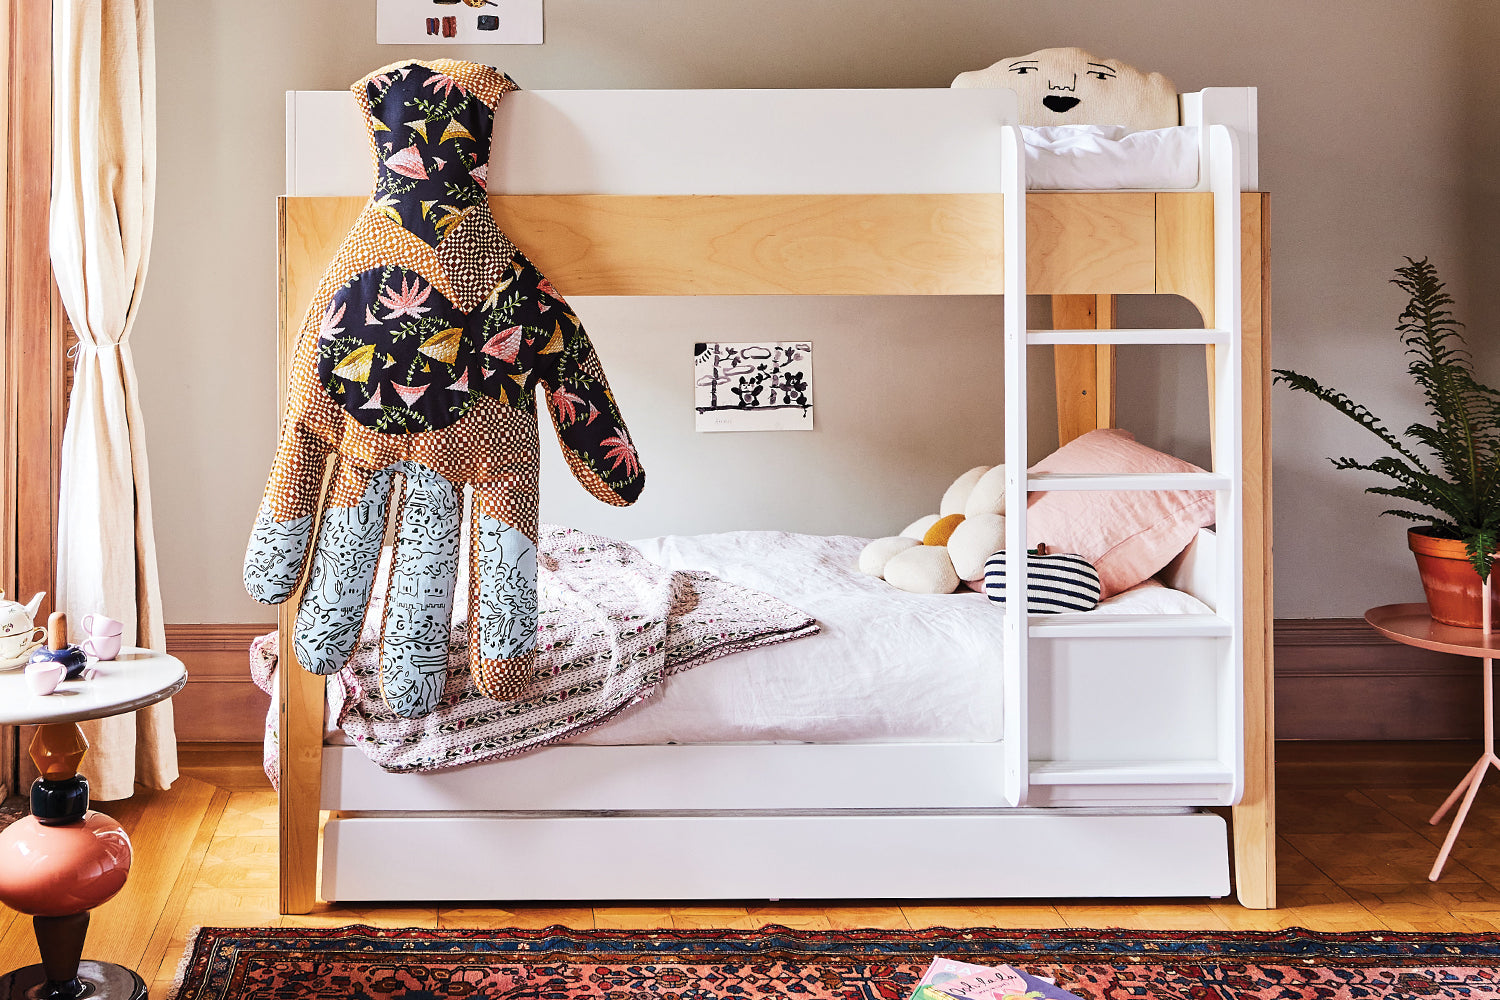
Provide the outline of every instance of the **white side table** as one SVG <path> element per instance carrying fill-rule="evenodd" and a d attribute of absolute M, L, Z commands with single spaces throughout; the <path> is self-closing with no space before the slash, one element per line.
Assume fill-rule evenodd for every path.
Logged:
<path fill-rule="evenodd" d="M 77 723 L 131 712 L 166 699 L 183 687 L 188 676 L 182 662 L 166 654 L 127 646 L 115 660 L 94 663 L 97 673 L 91 680 L 64 681 L 52 695 L 32 695 L 20 669 L 0 674 L 0 725 L 38 725 L 30 754 L 42 775 L 33 786 L 32 801 L 63 807 L 65 818 L 25 817 L 0 833 L 0 901 L 32 916 L 43 963 L 0 975 L 0 1000 L 80 1000 L 89 996 L 117 1000 L 145 1000 L 146 984 L 136 972 L 111 963 L 80 961 L 90 910 L 114 895 L 123 886 L 131 855 L 130 842 L 118 824 L 103 814 L 87 810 L 87 784 L 75 770 L 88 745 Z"/>

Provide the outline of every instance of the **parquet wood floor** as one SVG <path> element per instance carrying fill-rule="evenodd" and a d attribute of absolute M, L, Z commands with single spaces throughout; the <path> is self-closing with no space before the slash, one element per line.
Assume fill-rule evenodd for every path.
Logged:
<path fill-rule="evenodd" d="M 191 929 L 204 925 L 333 925 L 358 922 L 389 926 L 538 927 L 559 923 L 576 928 L 753 928 L 770 923 L 808 929 L 980 926 L 1016 927 L 1105 926 L 1158 929 L 1274 929 L 1293 925 L 1328 930 L 1500 930 L 1500 778 L 1481 792 L 1442 879 L 1434 885 L 1425 878 L 1446 829 L 1427 825 L 1426 818 L 1478 755 L 1478 747 L 1456 743 L 1368 744 L 1291 743 L 1278 746 L 1278 888 L 1281 907 L 1272 911 L 1252 911 L 1226 900 L 959 902 L 668 906 L 322 907 L 307 916 L 283 917 L 276 912 L 276 800 L 260 771 L 258 747 L 211 745 L 184 747 L 182 778 L 171 791 L 144 793 L 103 808 L 128 828 L 135 845 L 135 865 L 125 891 L 95 912 L 85 955 L 136 967 L 158 997 L 165 996 Z M 37 961 L 29 920 L 0 907 L 0 971 Z"/>

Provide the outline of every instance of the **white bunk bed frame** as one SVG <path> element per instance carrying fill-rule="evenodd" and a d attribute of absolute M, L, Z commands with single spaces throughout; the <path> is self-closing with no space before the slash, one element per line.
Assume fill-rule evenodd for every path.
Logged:
<path fill-rule="evenodd" d="M 1025 193 L 1025 163 L 1010 91 L 765 91 L 519 92 L 504 99 L 490 169 L 492 205 L 501 226 L 567 294 L 995 294 L 1019 288 L 1053 296 L 1055 330 L 1026 330 L 1023 295 L 1004 296 L 1005 407 L 1010 607 L 1023 606 L 1026 493 L 1037 490 L 1214 489 L 1218 501 L 1217 539 L 1194 547 L 1173 578 L 1216 610 L 1197 616 L 1007 616 L 1004 739 L 988 744 L 553 746 L 507 762 L 423 775 L 387 775 L 352 747 L 323 745 L 324 680 L 297 667 L 288 637 L 297 598 L 283 607 L 280 680 L 281 911 L 306 912 L 314 903 L 321 817 L 322 897 L 328 900 L 427 900 L 1223 896 L 1230 891 L 1230 846 L 1221 807 L 1233 806 L 1237 893 L 1245 906 L 1274 907 L 1270 640 L 1266 196 L 1241 192 L 1255 187 L 1255 91 L 1218 89 L 1182 97 L 1185 121 L 1203 128 L 1199 192 Z M 1205 344 L 1211 393 L 1213 471 L 1193 476 L 1027 476 L 1026 358 L 1033 346 L 1054 347 L 1062 439 L 1113 421 L 1113 344 Z M 288 94 L 288 196 L 279 202 L 282 378 L 311 290 L 369 193 L 370 171 L 363 130 L 345 92 Z M 1206 330 L 1112 330 L 1114 294 L 1181 293 L 1203 312 Z"/>

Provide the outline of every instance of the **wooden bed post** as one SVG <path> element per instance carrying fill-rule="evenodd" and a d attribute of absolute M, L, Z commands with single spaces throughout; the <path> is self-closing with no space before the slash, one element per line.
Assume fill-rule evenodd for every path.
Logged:
<path fill-rule="evenodd" d="M 1271 487 L 1270 328 L 1271 289 L 1269 263 L 1270 195 L 1246 192 L 1242 197 L 1242 409 L 1244 480 L 1244 673 L 1245 789 L 1240 804 L 1232 808 L 1237 894 L 1242 905 L 1253 908 L 1276 907 L 1274 698 Z"/>
<path fill-rule="evenodd" d="M 1269 339 L 1270 335 L 1269 194 L 1248 191 L 1242 195 L 1241 209 L 1243 509 L 1243 690 L 1245 781 L 1241 802 L 1233 808 L 1233 839 L 1237 898 L 1250 909 L 1276 907 L 1275 857 L 1273 649 Z M 1212 205 L 1194 194 L 1157 193 L 1157 292 L 1181 295 L 1196 306 L 1208 327 L 1212 325 L 1214 298 L 1212 271 L 1200 265 L 1214 254 Z M 1210 391 L 1210 420 L 1213 412 L 1214 345 L 1205 348 Z"/>
<path fill-rule="evenodd" d="M 281 649 L 278 660 L 279 720 L 279 901 L 282 914 L 309 913 L 316 901 L 316 873 L 319 833 L 325 678 L 303 671 L 290 644 L 297 603 L 295 597 L 282 606 L 280 621 Z"/>
<path fill-rule="evenodd" d="M 278 619 L 280 639 L 277 678 L 279 701 L 279 905 L 282 914 L 308 913 L 315 903 L 321 793 L 321 773 L 325 688 L 325 678 L 302 670 L 291 643 L 301 586 L 279 609 Z M 278 199 L 278 395 L 287 391 L 290 364 L 300 323 L 299 318 L 313 289 L 302 287 L 288 270 L 288 222 L 286 198 Z M 304 268 L 299 273 L 301 281 L 316 280 L 320 267 L 310 280 Z"/>
<path fill-rule="evenodd" d="M 1053 345 L 1054 359 L 1059 447 L 1091 430 L 1115 426 L 1115 346 L 1111 344 L 1091 345 Z M 1115 295 L 1052 295 L 1052 329 L 1112 329 L 1116 326 Z"/>

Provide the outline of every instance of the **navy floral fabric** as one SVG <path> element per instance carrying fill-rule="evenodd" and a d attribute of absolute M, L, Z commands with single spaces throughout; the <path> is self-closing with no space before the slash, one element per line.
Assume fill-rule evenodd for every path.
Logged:
<path fill-rule="evenodd" d="M 372 77 L 365 86 L 373 117 L 371 126 L 375 133 L 377 178 L 372 199 L 377 206 L 387 211 L 397 224 L 434 246 L 453 228 L 467 208 L 481 203 L 486 197 L 486 176 L 493 125 L 493 111 L 451 76 L 426 67 L 413 66 L 407 71 L 382 74 Z"/>

